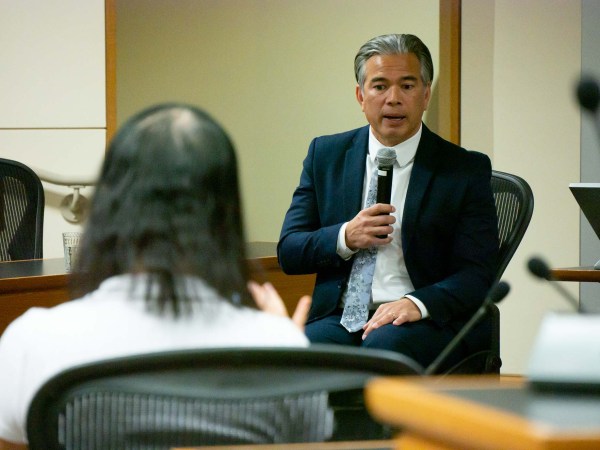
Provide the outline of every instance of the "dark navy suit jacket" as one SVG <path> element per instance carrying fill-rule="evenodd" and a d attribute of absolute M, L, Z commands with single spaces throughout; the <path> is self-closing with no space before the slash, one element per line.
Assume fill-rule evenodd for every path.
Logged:
<path fill-rule="evenodd" d="M 424 125 L 409 183 L 402 222 L 401 237 L 406 266 L 415 290 L 410 293 L 425 304 L 433 321 L 441 327 L 450 327 L 456 331 L 464 324 L 481 304 L 493 282 L 497 265 L 498 238 L 496 210 L 490 184 L 491 166 L 489 158 L 483 154 L 466 150 L 442 139 Z M 317 273 L 309 322 L 330 314 L 337 306 L 349 275 L 352 259 L 345 261 L 336 253 L 337 235 L 343 223 L 351 220 L 362 208 L 362 191 L 369 130 L 367 126 L 340 134 L 315 138 L 310 145 L 299 183 L 284 221 L 278 245 L 278 259 L 284 272 L 290 274 Z M 472 342 L 474 350 L 479 346 L 477 342 Z"/>

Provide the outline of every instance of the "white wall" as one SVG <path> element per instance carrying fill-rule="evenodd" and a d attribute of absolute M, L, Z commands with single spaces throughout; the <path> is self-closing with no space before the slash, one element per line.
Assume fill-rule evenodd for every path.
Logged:
<path fill-rule="evenodd" d="M 0 0 L 0 97 L 0 157 L 21 161 L 33 168 L 38 168 L 64 176 L 87 175 L 94 178 L 104 154 L 106 128 L 105 111 L 105 63 L 104 0 Z M 61 232 L 80 228 L 65 221 L 58 208 L 64 196 L 72 192 L 68 189 L 44 183 L 46 199 L 44 234 L 44 257 L 61 257 L 63 253 Z"/>
<path fill-rule="evenodd" d="M 512 286 L 511 292 L 501 305 L 501 350 L 504 373 L 523 373 L 542 317 L 548 310 L 569 310 L 569 306 L 547 285 L 528 275 L 525 262 L 533 255 L 541 255 L 554 267 L 578 266 L 579 260 L 579 209 L 568 188 L 568 183 L 579 181 L 580 114 L 572 91 L 581 65 L 581 3 L 577 1 L 553 0 L 463 0 L 462 83 L 462 143 L 464 147 L 484 150 L 491 155 L 494 168 L 519 175 L 528 181 L 535 195 L 535 207 L 531 224 L 504 277 Z M 577 296 L 578 283 L 565 283 L 565 287 Z"/>

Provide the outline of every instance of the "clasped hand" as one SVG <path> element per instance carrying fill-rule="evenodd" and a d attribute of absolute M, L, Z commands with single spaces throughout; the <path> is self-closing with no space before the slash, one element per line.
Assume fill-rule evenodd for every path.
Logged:
<path fill-rule="evenodd" d="M 394 206 L 387 204 L 376 204 L 368 208 L 361 210 L 352 220 L 347 223 L 345 233 L 345 238 L 347 247 L 354 250 L 389 244 L 392 240 L 391 234 L 393 230 L 392 224 L 396 222 L 396 218 L 390 214 L 396 211 Z M 386 235 L 386 238 L 378 238 L 377 235 Z"/>

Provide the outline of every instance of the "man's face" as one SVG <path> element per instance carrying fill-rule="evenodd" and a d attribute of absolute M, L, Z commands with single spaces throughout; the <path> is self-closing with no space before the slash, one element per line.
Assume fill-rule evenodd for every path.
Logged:
<path fill-rule="evenodd" d="M 387 146 L 394 146 L 413 136 L 419 129 L 424 111 L 427 109 L 431 93 L 430 85 L 424 85 L 421 77 L 419 60 L 413 53 L 390 55 L 377 55 L 368 59 L 365 66 L 366 70 L 365 82 L 362 92 L 360 86 L 356 86 L 356 96 L 376 138 L 383 144 Z"/>

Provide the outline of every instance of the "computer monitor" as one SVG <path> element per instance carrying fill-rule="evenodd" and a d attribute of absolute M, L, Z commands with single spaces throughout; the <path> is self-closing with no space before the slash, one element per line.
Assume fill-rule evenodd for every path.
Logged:
<path fill-rule="evenodd" d="M 569 183 L 569 188 L 575 198 L 587 220 L 600 240 L 600 183 Z M 600 259 L 594 266 L 596 269 L 600 269 Z"/>

